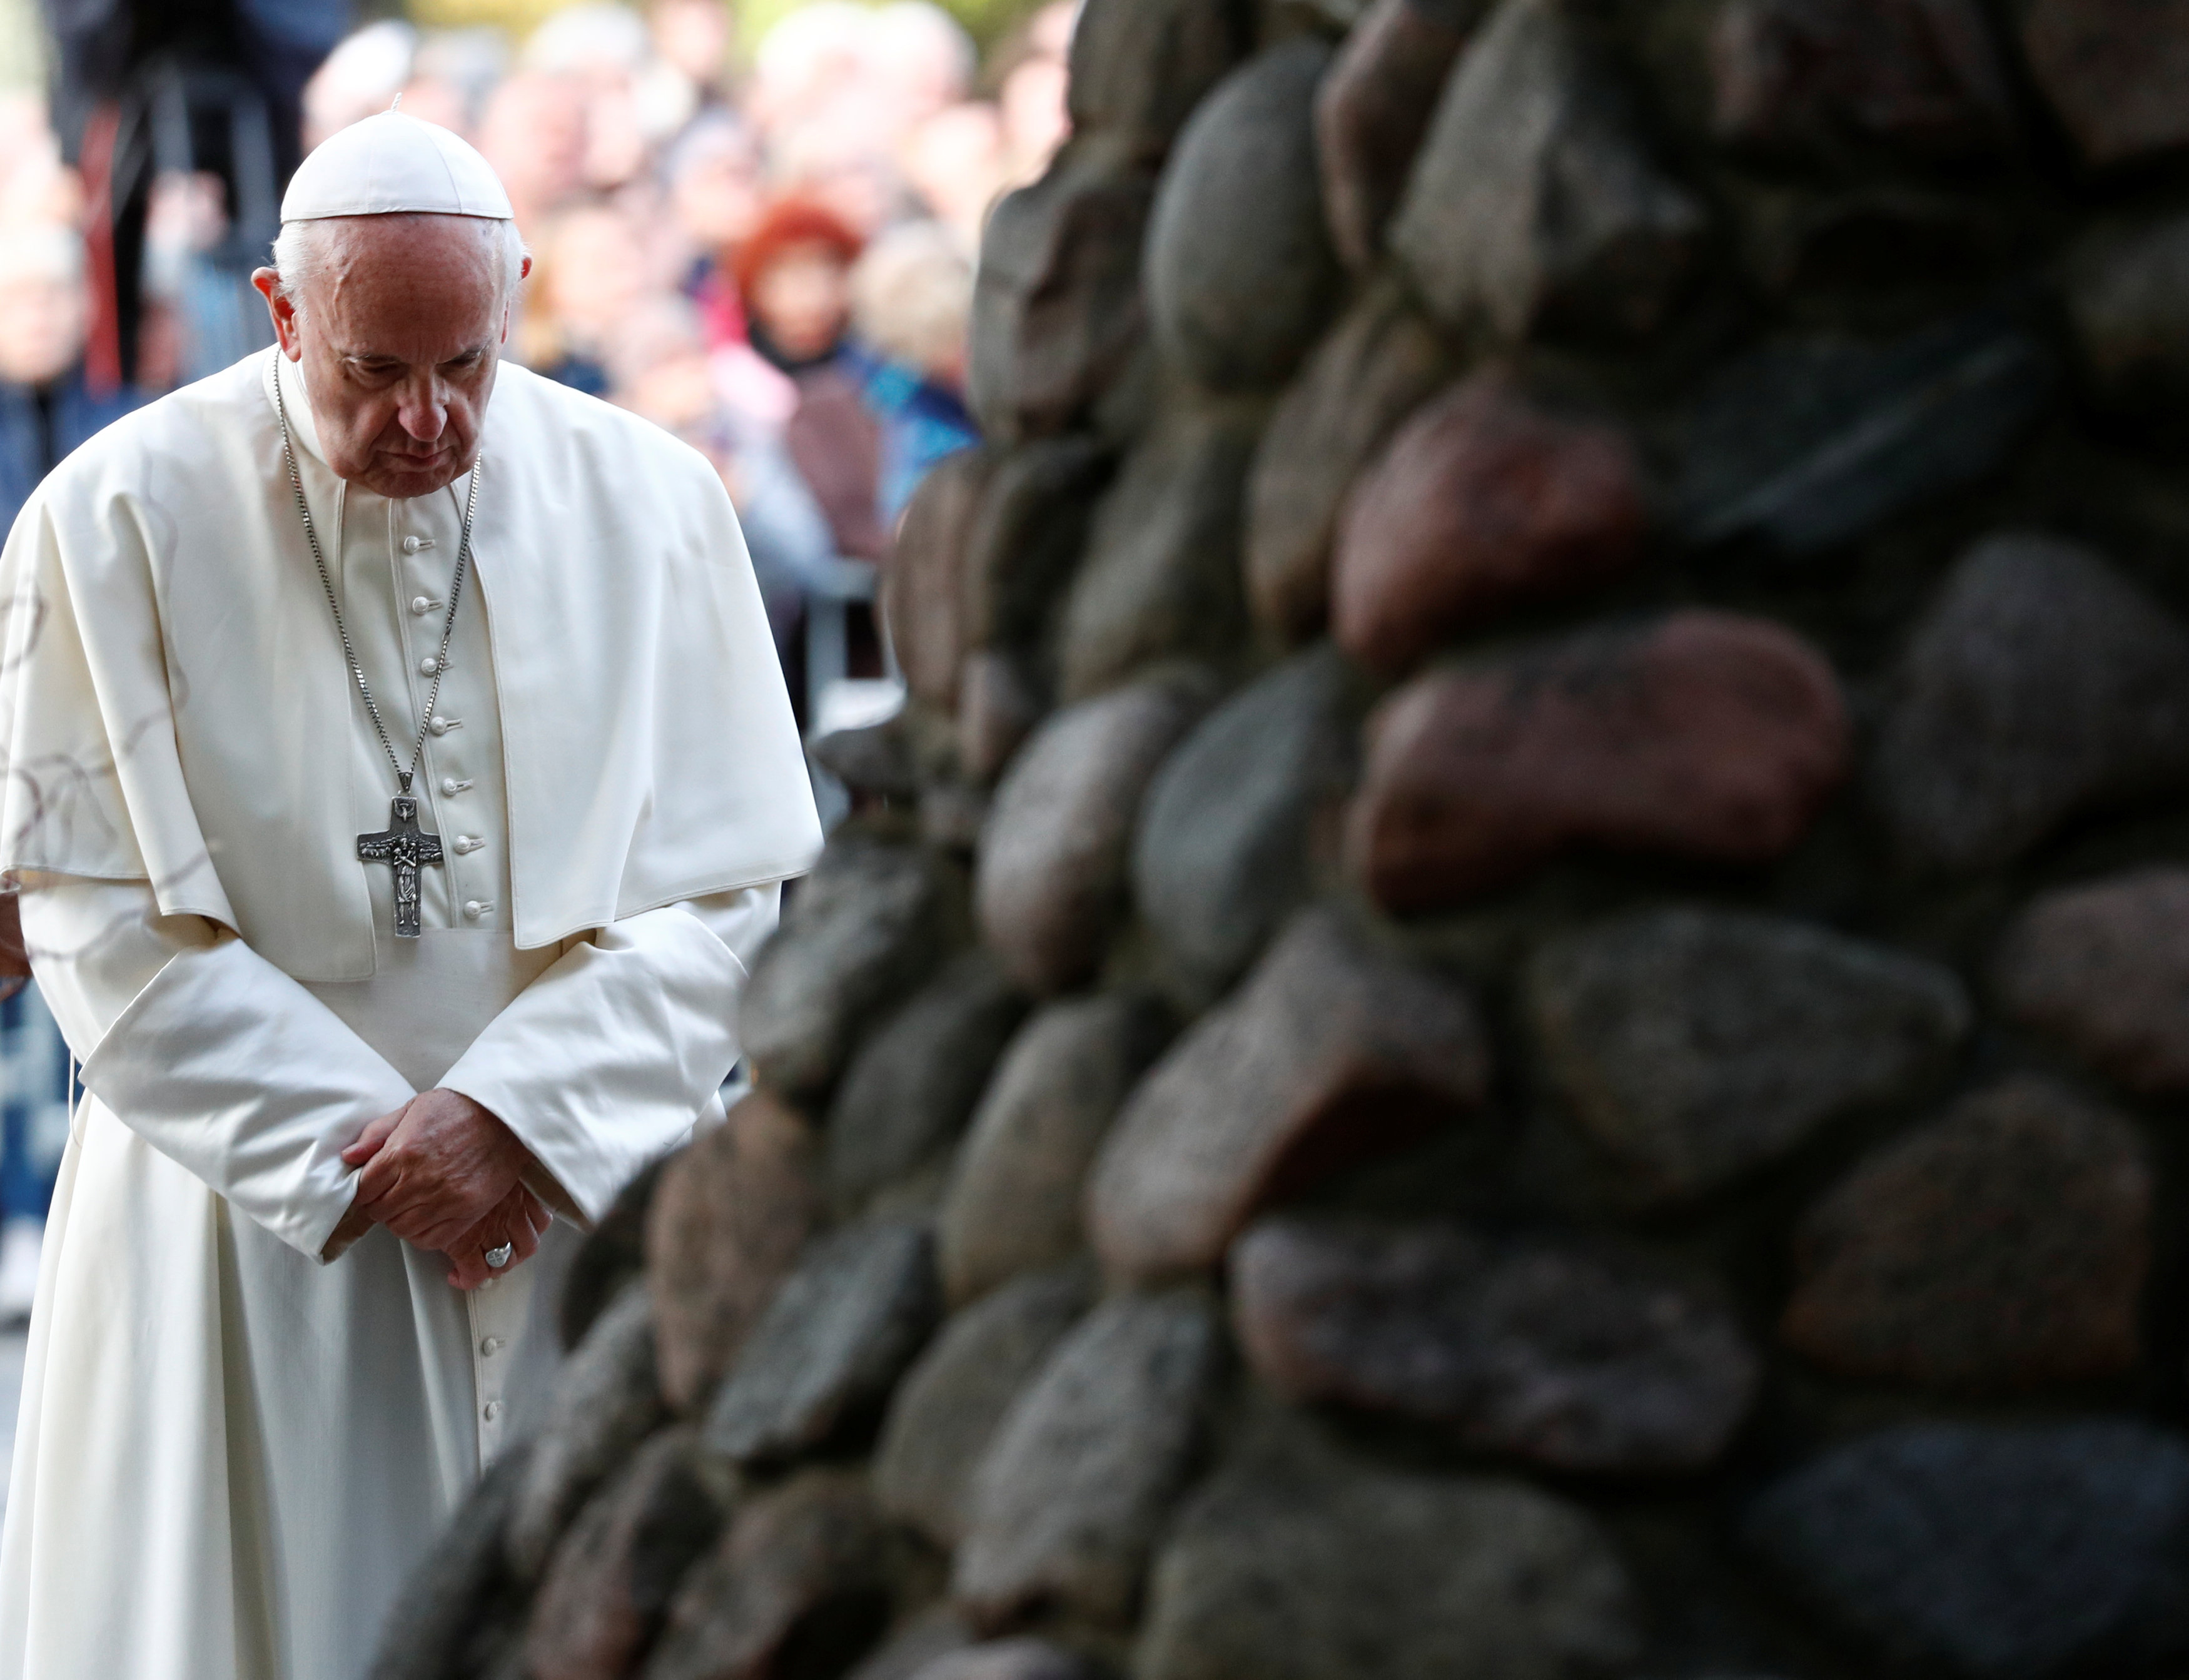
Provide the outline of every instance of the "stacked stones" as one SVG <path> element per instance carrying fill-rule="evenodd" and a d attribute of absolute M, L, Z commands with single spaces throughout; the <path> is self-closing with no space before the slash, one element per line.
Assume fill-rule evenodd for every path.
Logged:
<path fill-rule="evenodd" d="M 565 1306 L 575 1352 L 546 1425 L 461 1514 L 382 1664 L 387 1679 L 1389 1680 L 1915 1673 L 2026 1680 L 2189 1665 L 2189 1464 L 2178 1208 L 2189 1036 L 2189 514 L 2175 461 L 2189 371 L 2189 3 L 2169 0 L 1089 0 L 1072 53 L 1075 138 L 1048 175 L 998 209 L 979 275 L 972 384 L 989 443 L 937 472 L 908 518 L 889 611 L 913 699 L 898 721 L 817 748 L 861 800 L 753 976 L 744 1019 L 758 1092 L 634 1192 L 594 1238 Z"/>

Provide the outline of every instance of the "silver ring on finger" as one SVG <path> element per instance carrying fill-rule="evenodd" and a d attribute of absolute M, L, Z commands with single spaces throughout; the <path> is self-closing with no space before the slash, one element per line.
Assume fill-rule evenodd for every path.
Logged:
<path fill-rule="evenodd" d="M 493 1248 L 485 1251 L 483 1257 L 486 1264 L 489 1269 L 497 1270 L 508 1266 L 513 1253 L 513 1243 L 506 1242 Z"/>

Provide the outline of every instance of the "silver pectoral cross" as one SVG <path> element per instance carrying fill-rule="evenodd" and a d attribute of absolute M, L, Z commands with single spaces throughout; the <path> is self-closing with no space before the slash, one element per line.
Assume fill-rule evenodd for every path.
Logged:
<path fill-rule="evenodd" d="M 443 846 L 438 834 L 421 829 L 417 820 L 418 800 L 406 792 L 393 797 L 390 828 L 379 833 L 361 834 L 358 841 L 359 857 L 366 862 L 387 862 L 393 869 L 394 930 L 397 937 L 415 938 L 421 936 L 419 870 L 421 865 L 443 863 Z"/>

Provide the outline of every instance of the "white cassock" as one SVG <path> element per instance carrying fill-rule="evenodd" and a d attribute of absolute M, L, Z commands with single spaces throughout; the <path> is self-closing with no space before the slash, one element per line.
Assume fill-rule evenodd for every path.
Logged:
<path fill-rule="evenodd" d="M 8 1680 L 350 1680 L 365 1672 L 395 1591 L 485 1462 L 526 1425 L 554 1359 L 551 1302 L 576 1230 L 562 1218 L 532 1263 L 468 1297 L 445 1283 L 446 1264 L 376 1229 L 337 1259 L 322 1253 L 356 1187 L 338 1154 L 367 1122 L 436 1084 L 468 1094 L 503 1119 L 532 1151 L 534 1185 L 567 1213 L 597 1219 L 631 1176 L 719 1110 L 745 960 L 774 924 L 779 881 L 806 868 L 820 844 L 798 742 L 742 541 L 721 484 L 702 458 L 641 421 L 505 365 L 484 421 L 473 566 L 416 789 L 448 860 L 423 872 L 421 938 L 394 941 L 389 869 L 358 860 L 357 836 L 387 827 L 395 779 L 352 682 L 283 468 L 272 390 L 282 378 L 304 481 L 360 660 L 402 752 L 428 692 L 468 484 L 398 502 L 337 480 L 317 450 L 301 376 L 271 350 L 127 418 L 63 465 L 18 519 L 0 565 L 9 614 L 0 710 L 9 775 L 0 809 L 0 864 L 23 882 L 22 917 L 40 984 L 82 1063 L 87 1089 L 49 1220 L 0 1557 L 0 1676 Z"/>

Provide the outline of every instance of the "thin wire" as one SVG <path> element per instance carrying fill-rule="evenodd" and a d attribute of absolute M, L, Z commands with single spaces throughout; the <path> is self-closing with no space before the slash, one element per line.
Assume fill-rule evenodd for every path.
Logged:
<path fill-rule="evenodd" d="M 274 398 L 287 467 L 306 536 L 325 592 L 346 658 L 380 740 L 405 795 L 410 794 L 438 704 L 467 568 L 480 475 L 480 462 L 474 461 L 464 518 L 459 554 L 452 580 L 442 638 L 435 665 L 433 686 L 421 716 L 410 767 L 405 769 L 397 754 L 352 642 L 308 507 L 291 438 L 279 365 L 274 371 Z"/>

